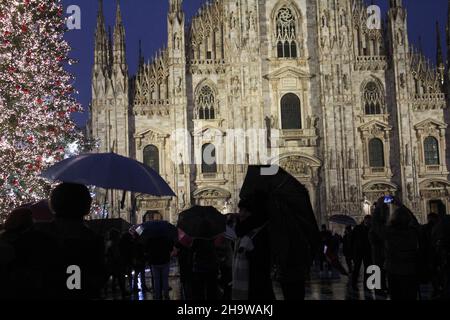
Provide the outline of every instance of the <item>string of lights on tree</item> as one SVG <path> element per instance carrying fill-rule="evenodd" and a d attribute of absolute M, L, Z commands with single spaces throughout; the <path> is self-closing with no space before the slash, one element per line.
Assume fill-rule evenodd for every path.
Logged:
<path fill-rule="evenodd" d="M 76 63 L 69 58 L 70 46 L 63 38 L 66 27 L 61 0 L 9 0 L 0 2 L 0 216 L 0 223 L 10 210 L 25 203 L 37 201 L 48 196 L 50 186 L 38 176 L 43 170 L 66 157 L 68 151 L 83 143 L 83 138 L 70 117 L 71 113 L 82 111 L 81 107 L 74 97 L 73 76 L 65 70 L 65 65 Z"/>

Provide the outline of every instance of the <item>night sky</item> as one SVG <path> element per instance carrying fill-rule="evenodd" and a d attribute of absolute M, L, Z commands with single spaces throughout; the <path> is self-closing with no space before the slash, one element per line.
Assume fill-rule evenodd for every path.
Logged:
<path fill-rule="evenodd" d="M 127 58 L 130 74 L 134 74 L 137 68 L 138 52 L 138 43 L 141 38 L 143 51 L 146 61 L 152 57 L 157 50 L 167 43 L 167 22 L 168 0 L 121 0 L 121 8 L 126 32 Z M 79 63 L 68 68 L 76 77 L 75 85 L 79 93 L 78 99 L 87 110 L 91 97 L 91 76 L 94 54 L 94 37 L 98 4 L 98 0 L 63 0 L 64 6 L 79 5 L 82 14 L 81 21 L 81 30 L 72 30 L 67 32 L 66 37 L 72 48 L 71 57 L 77 59 Z M 434 63 L 436 56 L 436 37 L 435 24 L 438 20 L 440 24 L 442 45 L 445 53 L 445 28 L 447 17 L 447 0 L 403 0 L 404 4 L 408 10 L 408 29 L 410 39 L 417 47 L 421 36 L 423 51 Z M 107 25 L 113 27 L 115 19 L 116 0 L 104 0 L 104 12 Z M 184 0 L 184 8 L 188 21 L 207 0 Z M 73 117 L 80 126 L 84 126 L 88 117 L 87 113 L 83 114 L 75 114 Z M 388 0 L 373 0 L 373 4 L 378 4 L 382 9 L 383 16 L 385 16 L 388 8 Z"/>

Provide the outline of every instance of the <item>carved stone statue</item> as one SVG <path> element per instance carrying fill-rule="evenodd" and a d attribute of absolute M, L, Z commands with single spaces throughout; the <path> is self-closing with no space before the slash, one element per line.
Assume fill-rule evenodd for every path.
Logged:
<path fill-rule="evenodd" d="M 354 185 L 353 184 L 350 188 L 350 201 L 354 203 L 357 202 L 358 198 L 358 190 L 356 186 Z"/>
<path fill-rule="evenodd" d="M 312 115 L 311 118 L 311 128 L 314 128 L 318 130 L 319 128 L 319 117 L 315 115 Z"/>
<path fill-rule="evenodd" d="M 334 185 L 332 188 L 331 186 L 331 201 L 333 205 L 337 203 L 337 189 Z"/>
<path fill-rule="evenodd" d="M 413 185 L 412 183 L 408 183 L 407 186 L 407 196 L 410 202 L 411 201 L 414 199 L 414 194 Z"/>
<path fill-rule="evenodd" d="M 401 73 L 400 76 L 400 84 L 401 88 L 405 88 L 406 82 L 405 78 L 405 74 L 403 73 Z"/>
<path fill-rule="evenodd" d="M 180 192 L 179 201 L 179 205 L 180 209 L 184 209 L 186 206 L 186 196 L 184 191 L 183 190 Z"/>
<path fill-rule="evenodd" d="M 183 156 L 180 152 L 179 157 L 180 157 L 179 170 L 178 170 L 180 174 L 184 174 L 184 165 Z"/>
<path fill-rule="evenodd" d="M 312 121 L 311 116 L 308 116 L 306 120 L 307 124 L 306 127 L 307 129 L 311 129 L 312 127 Z"/>
<path fill-rule="evenodd" d="M 343 76 L 343 82 L 344 90 L 346 90 L 347 92 L 348 88 L 348 77 L 346 73 L 344 73 Z"/>
<path fill-rule="evenodd" d="M 178 81 L 177 85 L 176 90 L 177 93 L 181 93 L 182 89 L 182 77 L 178 77 Z"/>
<path fill-rule="evenodd" d="M 270 125 L 273 130 L 276 126 L 276 121 L 277 119 L 273 114 L 270 118 Z"/>

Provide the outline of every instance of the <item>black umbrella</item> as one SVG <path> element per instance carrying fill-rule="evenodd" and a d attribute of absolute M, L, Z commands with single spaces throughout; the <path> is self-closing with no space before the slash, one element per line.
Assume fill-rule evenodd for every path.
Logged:
<path fill-rule="evenodd" d="M 293 272 L 296 267 L 311 263 L 319 247 L 320 241 L 320 233 L 311 203 L 308 191 L 298 180 L 280 167 L 276 167 L 275 174 L 267 175 L 270 171 L 267 166 L 249 166 L 247 174 L 242 187 L 240 195 L 241 199 L 255 199 L 263 204 L 262 207 L 267 208 L 269 219 L 268 225 L 271 236 L 271 247 L 274 260 L 283 268 L 283 266 Z"/>
<path fill-rule="evenodd" d="M 150 221 L 145 223 L 141 225 L 142 231 L 140 235 L 145 239 L 160 238 L 166 237 L 172 239 L 178 239 L 178 231 L 176 227 L 168 222 L 163 220 L 156 220 L 154 221 Z"/>
<path fill-rule="evenodd" d="M 226 216 L 213 207 L 209 206 L 195 206 L 180 213 L 177 227 L 192 238 L 203 239 L 213 239 L 219 235 L 225 233 L 226 229 Z"/>
<path fill-rule="evenodd" d="M 98 234 L 104 236 L 114 229 L 122 233 L 128 232 L 131 226 L 132 225 L 123 219 L 119 218 L 120 219 L 101 219 L 91 220 L 85 221 L 85 224 L 91 229 Z"/>
<path fill-rule="evenodd" d="M 340 214 L 336 214 L 338 215 L 334 215 L 329 218 L 329 221 L 338 224 L 352 226 L 356 226 L 357 224 L 357 223 L 354 218 L 350 217 L 351 216 Z"/>

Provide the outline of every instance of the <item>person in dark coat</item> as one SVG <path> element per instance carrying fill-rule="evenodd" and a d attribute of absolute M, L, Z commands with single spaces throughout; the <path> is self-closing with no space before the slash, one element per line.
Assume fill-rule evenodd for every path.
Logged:
<path fill-rule="evenodd" d="M 448 300 L 450 297 L 450 215 L 440 215 L 439 221 L 433 230 L 432 235 L 432 244 L 435 248 L 437 255 L 437 260 L 436 264 L 437 274 L 439 286 L 439 298 Z"/>
<path fill-rule="evenodd" d="M 352 227 L 350 226 L 346 226 L 345 231 L 343 238 L 343 254 L 345 258 L 347 266 L 349 273 L 352 273 L 353 269 L 353 262 L 352 264 L 353 259 L 353 255 L 351 247 L 351 239 Z"/>
<path fill-rule="evenodd" d="M 320 248 L 318 253 L 319 255 L 320 273 L 324 272 L 324 264 L 328 265 L 327 266 L 327 271 L 331 271 L 331 267 L 330 263 L 329 263 L 325 253 L 330 243 L 332 236 L 332 235 L 331 231 L 327 229 L 327 227 L 324 223 L 321 227 L 320 236 L 321 243 Z"/>
<path fill-rule="evenodd" d="M 433 289 L 433 297 L 438 296 L 439 289 L 438 272 L 437 263 L 438 259 L 437 252 L 432 242 L 432 238 L 433 230 L 439 222 L 439 215 L 435 213 L 431 213 L 427 215 L 427 223 L 420 228 L 420 232 L 422 245 L 422 254 L 424 257 L 422 274 L 421 275 L 421 283 L 427 283 L 431 282 Z"/>
<path fill-rule="evenodd" d="M 50 205 L 51 209 L 55 214 L 55 220 L 50 223 L 40 225 L 41 230 L 55 239 L 58 247 L 57 262 L 56 271 L 54 275 L 58 293 L 57 298 L 64 300 L 88 300 L 99 299 L 101 291 L 107 280 L 104 256 L 105 250 L 104 242 L 103 238 L 90 229 L 84 224 L 83 217 L 89 214 L 92 200 L 90 193 L 87 187 L 82 185 L 67 183 L 62 183 L 52 190 L 50 198 Z M 81 273 L 81 289 L 73 289 L 68 287 L 67 282 L 69 276 L 67 272 L 72 265 L 78 267 Z"/>
<path fill-rule="evenodd" d="M 134 253 L 134 242 L 132 234 L 129 232 L 125 232 L 121 237 L 119 244 L 120 253 L 124 266 L 124 273 L 128 280 L 128 287 L 130 291 L 132 289 L 132 285 L 133 277 L 132 277 Z"/>
<path fill-rule="evenodd" d="M 384 203 L 384 197 L 381 197 L 376 203 L 372 215 L 372 220 L 371 227 L 369 233 L 369 239 L 371 248 L 372 256 L 372 260 L 373 264 L 379 267 L 381 271 L 381 289 L 376 292 L 379 294 L 385 294 L 386 286 L 386 273 L 384 269 L 385 261 L 385 239 L 383 238 L 382 231 L 386 226 L 388 222 L 390 211 L 388 205 Z"/>
<path fill-rule="evenodd" d="M 58 298 L 53 277 L 55 270 L 55 259 L 57 254 L 56 245 L 54 239 L 41 232 L 37 231 L 33 223 L 31 210 L 24 208 L 20 208 L 12 211 L 8 217 L 5 224 L 5 230 L 0 237 L 0 241 L 3 245 L 4 251 L 0 253 L 2 259 L 6 260 L 2 266 L 2 272 L 0 276 L 3 280 L 0 284 L 0 298 L 19 299 L 25 296 L 29 299 L 34 300 L 46 300 Z"/>
<path fill-rule="evenodd" d="M 213 240 L 199 239 L 195 239 L 192 245 L 192 290 L 193 300 L 210 301 L 218 300 L 218 281 L 219 263 L 215 245 Z"/>
<path fill-rule="evenodd" d="M 236 235 L 241 238 L 259 229 L 255 236 L 252 239 L 254 249 L 247 254 L 249 268 L 248 291 L 248 300 L 275 300 L 271 275 L 272 267 L 270 249 L 270 243 L 269 232 L 267 227 L 268 217 L 267 208 L 264 207 L 264 198 L 258 199 L 242 200 L 239 204 L 239 219 L 235 227 Z"/>
<path fill-rule="evenodd" d="M 180 276 L 181 292 L 182 300 L 193 300 L 192 291 L 193 274 L 192 259 L 192 249 L 189 247 L 183 246 L 180 242 L 176 242 L 175 246 L 178 252 L 177 254 L 180 272 Z"/>
<path fill-rule="evenodd" d="M 389 289 L 391 300 L 416 300 L 418 292 L 418 268 L 420 256 L 420 244 L 419 225 L 413 217 L 413 214 L 405 207 L 401 205 L 393 214 L 386 230 L 386 238 L 385 242 L 386 250 L 386 260 L 385 267 L 388 277 Z"/>
<path fill-rule="evenodd" d="M 354 290 L 358 290 L 358 282 L 361 270 L 361 266 L 364 265 L 364 288 L 366 288 L 366 283 L 367 277 L 366 270 L 372 263 L 372 259 L 371 248 L 369 240 L 369 232 L 371 224 L 372 219 L 370 215 L 365 216 L 363 222 L 359 225 L 355 227 L 352 233 L 351 246 L 353 254 L 354 264 L 354 270 L 352 276 L 352 287 Z"/>
<path fill-rule="evenodd" d="M 234 251 L 233 253 L 234 243 L 234 239 L 229 239 L 225 237 L 222 242 L 217 248 L 218 255 L 219 259 L 219 268 L 220 274 L 219 283 L 222 293 L 222 300 L 232 300 L 232 269 L 233 259 Z M 230 228 L 230 230 L 234 230 L 234 219 L 232 215 L 227 216 L 227 228 Z"/>
<path fill-rule="evenodd" d="M 174 241 L 166 237 L 160 237 L 158 238 L 152 238 L 147 240 L 146 247 L 148 262 L 151 267 L 152 275 L 154 286 L 154 294 L 155 300 L 160 300 L 163 298 L 170 301 L 169 290 L 169 277 L 171 254 L 174 248 Z"/>
<path fill-rule="evenodd" d="M 147 286 L 145 270 L 146 268 L 146 262 L 147 258 L 146 253 L 145 243 L 138 238 L 136 235 L 134 239 L 133 252 L 133 266 L 134 274 L 132 282 L 133 286 L 132 290 L 135 294 L 139 292 L 148 292 L 150 291 Z M 141 288 L 138 287 L 139 279 L 141 284 Z"/>
<path fill-rule="evenodd" d="M 114 229 L 109 232 L 109 238 L 107 242 L 106 249 L 106 263 L 107 267 L 108 275 L 112 277 L 111 283 L 113 294 L 116 290 L 116 282 L 119 286 L 120 290 L 123 300 L 130 294 L 126 289 L 125 284 L 126 265 L 125 264 L 124 256 L 122 256 L 122 251 L 120 245 L 120 240 L 121 236 L 119 230 Z"/>

